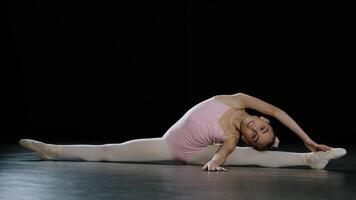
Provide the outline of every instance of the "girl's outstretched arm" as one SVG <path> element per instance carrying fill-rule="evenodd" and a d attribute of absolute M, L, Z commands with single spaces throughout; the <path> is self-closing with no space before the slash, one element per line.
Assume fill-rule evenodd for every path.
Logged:
<path fill-rule="evenodd" d="M 260 112 L 273 117 L 275 118 L 287 127 L 302 139 L 302 140 L 308 149 L 312 151 L 324 151 L 331 150 L 331 147 L 314 142 L 303 130 L 289 115 L 279 108 L 264 101 L 255 97 L 242 93 L 238 93 L 234 95 L 231 95 L 235 102 L 238 102 L 240 106 L 244 107 L 245 108 L 249 108 Z"/>

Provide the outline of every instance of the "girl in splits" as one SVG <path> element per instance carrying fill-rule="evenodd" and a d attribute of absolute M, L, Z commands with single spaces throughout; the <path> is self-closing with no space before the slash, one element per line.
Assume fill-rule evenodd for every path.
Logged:
<path fill-rule="evenodd" d="M 254 165 L 266 167 L 308 166 L 315 169 L 323 169 L 331 159 L 335 159 L 345 155 L 347 150 L 340 148 L 334 148 L 314 142 L 299 126 L 290 116 L 280 109 L 262 100 L 243 93 L 239 93 L 231 95 L 217 95 L 199 103 L 190 109 L 172 126 L 166 132 L 162 137 L 137 139 L 115 144 L 91 145 L 60 145 L 50 144 L 28 139 L 23 139 L 19 141 L 22 146 L 36 152 L 43 160 L 67 159 L 72 158 L 88 161 L 136 162 L 177 160 L 189 164 L 203 165 L 202 170 L 215 171 L 227 170 L 222 165 Z M 311 152 L 302 153 L 275 151 L 268 151 L 268 149 L 277 148 L 279 141 L 266 118 L 248 114 L 244 109 L 251 109 L 275 118 L 296 134 Z M 236 146 L 241 138 L 249 147 L 240 147 Z"/>

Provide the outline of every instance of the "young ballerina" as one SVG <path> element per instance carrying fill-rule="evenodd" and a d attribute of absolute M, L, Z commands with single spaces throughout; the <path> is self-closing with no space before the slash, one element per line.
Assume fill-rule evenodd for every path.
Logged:
<path fill-rule="evenodd" d="M 347 150 L 340 148 L 332 148 L 326 145 L 316 143 L 308 136 L 290 116 L 280 109 L 262 100 L 243 93 L 239 93 L 231 95 L 217 95 L 197 104 L 190 109 L 172 126 L 166 132 L 162 137 L 136 139 L 116 144 L 90 145 L 61 145 L 49 144 L 29 139 L 23 139 L 19 140 L 20 145 L 35 152 L 44 160 L 71 159 L 80 159 L 84 161 L 136 162 L 177 160 L 189 164 L 195 164 L 204 165 L 201 170 L 216 171 L 226 170 L 222 165 L 255 165 L 265 167 L 309 166 L 314 169 L 323 169 L 331 159 L 336 159 L 345 155 Z M 252 109 L 264 114 L 275 118 L 301 138 L 305 145 L 311 152 L 302 153 L 275 151 L 267 151 L 269 149 L 278 147 L 279 139 L 275 136 L 268 119 L 248 114 L 245 109 Z M 249 147 L 240 147 L 236 146 L 240 137 Z"/>

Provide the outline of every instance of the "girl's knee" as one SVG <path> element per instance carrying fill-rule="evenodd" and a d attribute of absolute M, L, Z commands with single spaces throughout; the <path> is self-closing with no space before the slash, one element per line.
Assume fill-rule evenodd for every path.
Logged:
<path fill-rule="evenodd" d="M 102 145 L 100 148 L 101 154 L 100 152 L 101 156 L 101 159 L 104 160 L 115 160 L 116 155 L 115 152 L 115 147 L 114 145 L 106 144 L 107 145 Z"/>

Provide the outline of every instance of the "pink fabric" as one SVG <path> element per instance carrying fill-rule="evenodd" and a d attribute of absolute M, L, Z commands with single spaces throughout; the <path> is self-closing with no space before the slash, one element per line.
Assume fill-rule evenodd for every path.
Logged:
<path fill-rule="evenodd" d="M 199 103 L 190 109 L 171 127 L 167 131 L 162 137 L 167 141 L 173 157 L 176 160 L 187 162 L 189 161 L 194 153 L 198 151 L 202 148 L 215 143 L 221 143 L 224 139 L 225 133 L 224 135 L 223 129 L 219 126 L 218 121 L 225 111 L 227 111 L 230 107 L 218 101 L 213 97 Z"/>

